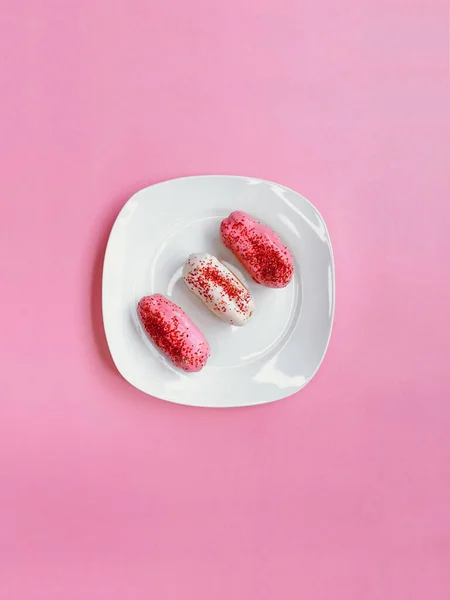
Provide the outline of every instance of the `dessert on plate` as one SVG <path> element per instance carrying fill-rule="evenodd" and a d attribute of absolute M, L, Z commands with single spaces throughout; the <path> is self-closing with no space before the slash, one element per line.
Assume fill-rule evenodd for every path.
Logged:
<path fill-rule="evenodd" d="M 160 294 L 143 297 L 138 303 L 137 310 L 140 321 L 148 336 L 153 342 L 172 362 L 177 367 L 188 372 L 200 371 L 205 365 L 210 355 L 210 346 L 202 333 L 181 308 Z"/>
<path fill-rule="evenodd" d="M 226 247 L 232 251 L 251 275 L 256 282 L 271 288 L 282 288 L 287 286 L 291 281 L 294 271 L 294 262 L 293 255 L 271 228 L 257 221 L 247 214 L 240 211 L 235 211 L 222 221 L 220 229 L 222 240 Z"/>
<path fill-rule="evenodd" d="M 246 287 L 231 270 L 213 255 L 206 253 L 194 253 L 189 256 L 183 268 L 183 279 L 190 290 L 201 299 L 213 314 L 229 324 L 241 326 L 247 323 L 254 311 L 255 304 L 252 296 Z"/>

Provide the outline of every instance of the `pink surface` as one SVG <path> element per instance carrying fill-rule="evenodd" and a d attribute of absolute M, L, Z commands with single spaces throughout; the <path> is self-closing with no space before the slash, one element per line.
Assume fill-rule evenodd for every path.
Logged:
<path fill-rule="evenodd" d="M 449 356 L 450 151 L 448 2 L 441 0 L 347 0 L 109 1 L 3 0 L 0 10 L 2 216 L 0 222 L 0 258 L 2 287 L 0 405 L 0 598 L 7 600 L 111 600 L 158 599 L 447 600 L 450 596 L 450 401 Z M 278 403 L 239 410 L 197 410 L 152 399 L 129 386 L 113 368 L 102 331 L 100 300 L 101 267 L 108 232 L 122 204 L 140 187 L 172 177 L 200 173 L 246 174 L 280 182 L 307 195 L 323 213 L 331 233 L 337 267 L 337 312 L 330 348 L 319 374 L 303 392 Z"/>

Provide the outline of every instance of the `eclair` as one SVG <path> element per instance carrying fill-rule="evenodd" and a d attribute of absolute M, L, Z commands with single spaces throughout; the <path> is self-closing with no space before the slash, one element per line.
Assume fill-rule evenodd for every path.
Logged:
<path fill-rule="evenodd" d="M 242 326 L 248 322 L 255 308 L 253 297 L 243 283 L 220 261 L 213 255 L 206 253 L 196 253 L 190 255 L 184 266 L 182 275 L 187 287 L 203 301 L 210 311 L 222 320 L 232 325 Z"/>
<path fill-rule="evenodd" d="M 210 355 L 210 346 L 202 333 L 181 308 L 160 294 L 156 294 L 149 296 L 145 296 L 138 302 L 137 311 L 141 324 L 152 341 L 172 362 L 177 367 L 188 372 L 200 371 L 205 365 Z"/>
<path fill-rule="evenodd" d="M 220 229 L 222 240 L 225 246 L 233 252 L 257 283 L 273 288 L 282 288 L 287 286 L 293 277 L 294 269 L 294 260 L 290 251 L 282 242 L 275 232 L 269 227 L 260 223 L 244 212 L 236 211 L 222 221 Z"/>

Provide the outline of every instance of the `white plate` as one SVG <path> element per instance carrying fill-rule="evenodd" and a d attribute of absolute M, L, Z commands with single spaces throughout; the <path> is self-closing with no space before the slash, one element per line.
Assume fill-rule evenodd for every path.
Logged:
<path fill-rule="evenodd" d="M 316 373 L 327 349 L 334 315 L 334 265 L 330 239 L 323 219 L 315 207 L 301 195 L 283 186 L 258 179 L 233 176 L 201 176 L 171 180 L 140 190 L 123 207 L 111 231 L 105 257 L 103 276 L 103 314 L 106 336 L 113 359 L 121 375 L 138 389 L 158 398 L 189 405 L 225 407 L 249 405 L 274 401 L 290 395 L 304 387 Z M 273 228 L 292 251 L 296 262 L 294 280 L 284 289 L 270 289 L 255 283 L 232 254 L 220 241 L 219 224 L 233 210 L 244 211 Z M 136 316 L 136 306 L 141 296 L 162 293 L 184 309 L 205 335 L 211 345 L 211 356 L 206 367 L 199 373 L 185 373 L 174 368 L 143 335 Z M 256 301 L 256 310 L 249 323 L 240 328 L 227 325 L 216 317 L 189 291 L 181 278 L 182 264 L 192 252 L 210 252 L 227 264 L 249 288 Z"/>

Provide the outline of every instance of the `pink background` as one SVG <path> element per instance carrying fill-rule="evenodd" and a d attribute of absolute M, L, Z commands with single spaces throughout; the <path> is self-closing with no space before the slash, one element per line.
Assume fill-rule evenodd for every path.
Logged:
<path fill-rule="evenodd" d="M 450 122 L 448 4 L 442 0 L 176 0 L 40 0 L 3 0 L 0 9 L 1 123 L 1 181 L 0 260 L 3 309 L 0 316 L 0 597 L 5 600 L 111 600 L 158 599 L 447 600 L 450 596 L 450 420 L 449 342 L 450 272 Z M 274 404 L 235 410 L 192 409 L 152 399 L 132 388 L 115 371 L 103 335 L 100 304 L 102 259 L 109 230 L 121 206 L 138 188 L 169 178 L 202 173 L 250 174 L 279 182 L 306 194 L 324 215 L 331 233 L 337 268 L 337 305 L 335 326 L 329 350 L 319 374 L 303 392 Z"/>

